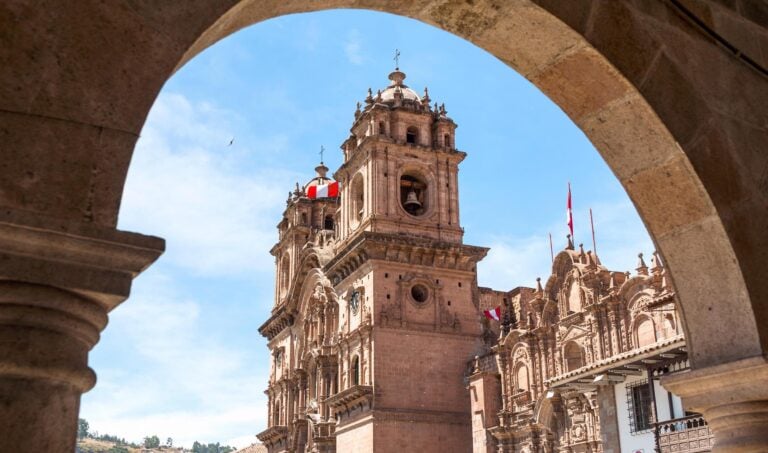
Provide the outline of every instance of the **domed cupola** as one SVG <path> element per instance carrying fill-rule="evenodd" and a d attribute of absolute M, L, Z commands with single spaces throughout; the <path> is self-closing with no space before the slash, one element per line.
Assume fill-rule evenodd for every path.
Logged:
<path fill-rule="evenodd" d="M 421 103 L 421 98 L 416 92 L 403 83 L 406 77 L 406 74 L 400 71 L 397 67 L 388 77 L 391 82 L 389 86 L 380 93 L 380 98 L 375 100 L 379 102 L 390 103 L 394 103 L 398 101 L 412 101 L 417 103 Z"/>
<path fill-rule="evenodd" d="M 305 194 L 308 193 L 308 188 L 316 186 L 321 186 L 326 185 L 334 181 L 326 176 L 329 168 L 325 166 L 322 160 L 319 165 L 315 168 L 316 176 L 314 177 L 305 184 L 303 188 Z"/>

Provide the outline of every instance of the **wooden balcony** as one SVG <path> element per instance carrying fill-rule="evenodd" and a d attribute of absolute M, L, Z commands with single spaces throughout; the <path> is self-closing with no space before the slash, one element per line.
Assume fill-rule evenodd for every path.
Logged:
<path fill-rule="evenodd" d="M 656 451 L 660 453 L 682 453 L 709 452 L 714 444 L 714 438 L 704 418 L 700 415 L 695 415 L 656 423 L 654 427 L 655 431 Z"/>

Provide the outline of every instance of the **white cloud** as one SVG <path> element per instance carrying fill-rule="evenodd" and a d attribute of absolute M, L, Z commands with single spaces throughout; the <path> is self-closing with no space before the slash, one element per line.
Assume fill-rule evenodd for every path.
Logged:
<path fill-rule="evenodd" d="M 500 290 L 509 290 L 519 286 L 534 287 L 536 277 L 541 277 L 545 283 L 551 272 L 551 258 L 548 231 L 565 231 L 565 220 L 560 224 L 551 225 L 526 238 L 506 237 L 493 237 L 488 245 L 491 249 L 486 258 L 478 264 L 478 284 Z M 597 249 L 602 264 L 614 271 L 635 271 L 638 252 L 644 252 L 648 263 L 654 248 L 646 231 L 637 218 L 636 210 L 629 200 L 623 202 L 599 204 L 593 207 L 596 235 Z M 577 246 L 582 241 L 586 250 L 592 249 L 591 235 L 588 209 L 574 211 Z M 552 235 L 555 255 L 565 247 L 564 235 Z"/>
<path fill-rule="evenodd" d="M 272 259 L 267 252 L 277 238 L 275 226 L 282 210 L 291 173 L 278 168 L 257 168 L 248 173 L 250 154 L 239 150 L 245 147 L 228 146 L 241 119 L 208 103 L 193 104 L 181 95 L 165 94 L 159 97 L 151 112 L 138 144 L 129 173 L 121 210 L 120 227 L 167 238 L 168 250 L 163 259 L 183 268 L 205 275 L 250 275 L 253 271 L 272 269 Z M 285 137 L 276 136 L 254 147 L 272 149 L 285 146 Z"/>
<path fill-rule="evenodd" d="M 362 52 L 362 37 L 360 33 L 357 29 L 352 29 L 348 34 L 344 46 L 345 55 L 350 63 L 356 65 L 362 65 L 366 60 Z"/>
<path fill-rule="evenodd" d="M 110 368 L 98 367 L 99 385 L 84 397 L 82 417 L 88 419 L 93 430 L 120 436 L 133 441 L 140 441 L 144 436 L 156 434 L 163 440 L 172 436 L 176 445 L 190 446 L 196 440 L 203 442 L 220 442 L 224 439 L 246 438 L 243 433 L 250 433 L 251 442 L 255 441 L 254 434 L 266 426 L 266 402 L 262 391 L 267 379 L 261 348 L 238 349 L 231 346 L 202 315 L 199 301 L 182 298 L 176 291 L 173 280 L 162 275 L 148 275 L 135 283 L 135 293 L 130 302 L 119 308 L 120 316 L 113 317 L 109 332 L 132 350 L 121 357 L 121 361 Z M 136 363 L 124 363 L 127 356 Z"/>

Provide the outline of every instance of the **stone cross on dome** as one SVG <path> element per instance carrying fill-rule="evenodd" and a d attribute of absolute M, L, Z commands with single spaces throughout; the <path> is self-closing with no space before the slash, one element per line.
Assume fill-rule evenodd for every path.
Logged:
<path fill-rule="evenodd" d="M 395 51 L 395 53 L 394 60 L 396 64 L 396 68 L 395 69 L 396 71 L 399 70 L 399 62 L 400 52 L 397 48 Z"/>

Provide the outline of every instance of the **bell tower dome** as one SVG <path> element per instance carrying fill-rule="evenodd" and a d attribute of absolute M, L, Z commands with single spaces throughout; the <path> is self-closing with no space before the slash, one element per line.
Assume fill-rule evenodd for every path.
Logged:
<path fill-rule="evenodd" d="M 444 105 L 432 104 L 427 88 L 421 96 L 405 84 L 406 74 L 397 68 L 389 75 L 390 85 L 374 94 L 370 88 L 363 104 L 358 103 L 349 137 L 342 145 L 344 162 L 334 176 L 341 182 L 342 198 L 340 240 L 354 237 L 361 231 L 388 233 L 402 233 L 456 243 L 462 243 L 463 231 L 459 223 L 458 178 L 458 165 L 467 155 L 455 148 L 456 124 L 448 116 Z"/>

